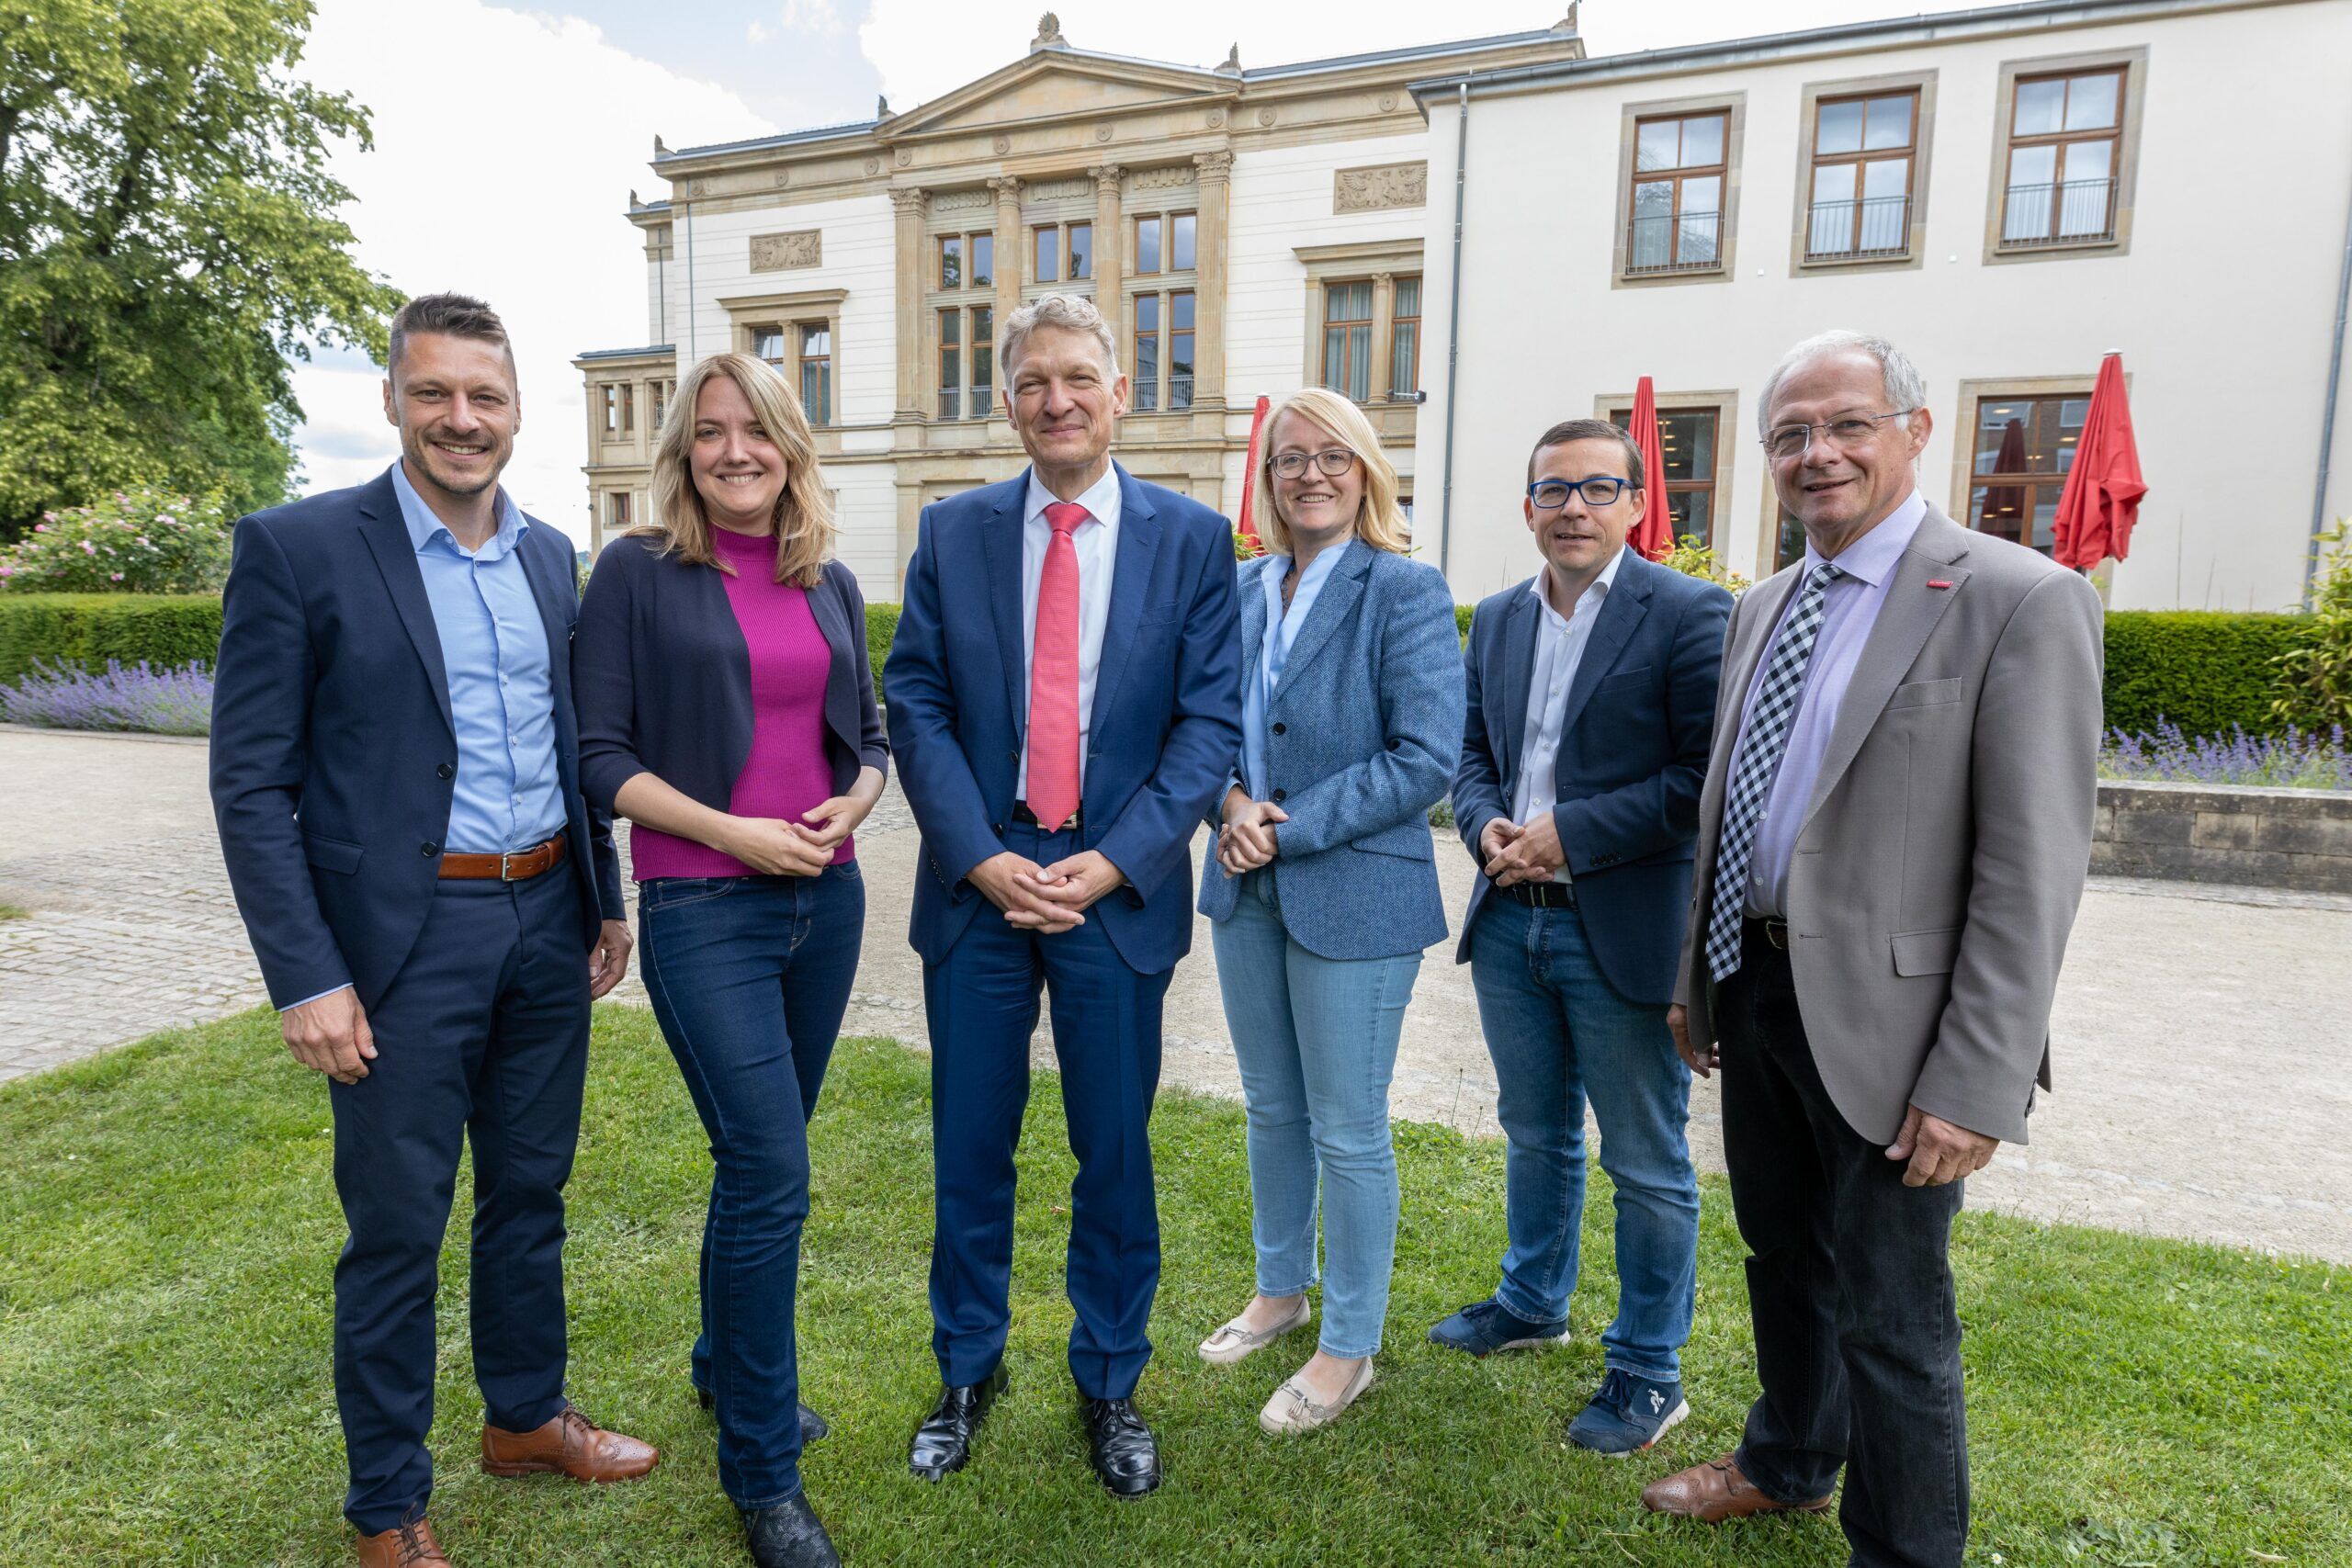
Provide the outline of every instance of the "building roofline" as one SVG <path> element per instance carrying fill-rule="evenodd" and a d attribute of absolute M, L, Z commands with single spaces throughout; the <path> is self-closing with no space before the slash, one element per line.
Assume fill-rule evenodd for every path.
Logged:
<path fill-rule="evenodd" d="M 657 344 L 638 347 L 600 349 L 582 351 L 573 356 L 574 363 L 651 356 L 663 355 L 675 355 L 675 344 Z"/>
<path fill-rule="evenodd" d="M 1312 60 L 1242 71 L 1243 82 L 1272 80 L 1310 73 L 1333 73 L 1374 65 L 1442 57 L 1549 41 L 1565 42 L 1578 36 L 1576 32 L 1540 28 L 1509 33 Z"/>
<path fill-rule="evenodd" d="M 1930 43 L 2023 30 L 2108 23 L 2131 18 L 2304 3 L 2308 0 L 2028 0 L 2014 4 L 1848 23 L 1724 40 L 1420 79 L 1408 88 L 1425 106 L 1432 96 L 1453 96 L 1466 85 L 1471 96 L 1764 63 L 1772 60 L 1848 52 L 1857 46 L 1879 46 L 1899 42 Z"/>
<path fill-rule="evenodd" d="M 651 161 L 654 168 L 679 161 L 854 137 L 871 132 L 885 122 L 877 118 L 861 121 L 845 122 L 733 141 L 663 151 Z"/>

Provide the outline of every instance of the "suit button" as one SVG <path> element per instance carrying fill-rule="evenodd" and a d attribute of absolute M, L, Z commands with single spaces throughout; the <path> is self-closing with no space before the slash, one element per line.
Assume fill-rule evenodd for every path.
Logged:
<path fill-rule="evenodd" d="M 443 780 L 447 780 L 453 778 L 455 771 L 454 766 L 447 761 L 437 765 L 435 769 L 436 777 Z"/>
<path fill-rule="evenodd" d="M 423 856 L 429 858 L 435 856 L 440 852 L 440 846 L 435 842 L 427 840 L 421 845 L 420 852 Z"/>
<path fill-rule="evenodd" d="M 1286 726 L 1280 722 L 1272 725 L 1272 734 L 1278 736 L 1286 734 Z"/>
<path fill-rule="evenodd" d="M 1272 792 L 1272 799 L 1278 804 L 1286 798 L 1286 793 L 1283 789 L 1278 788 Z"/>
<path fill-rule="evenodd" d="M 1008 760 L 1017 764 L 1020 760 L 1020 751 L 1016 749 L 1008 752 Z"/>

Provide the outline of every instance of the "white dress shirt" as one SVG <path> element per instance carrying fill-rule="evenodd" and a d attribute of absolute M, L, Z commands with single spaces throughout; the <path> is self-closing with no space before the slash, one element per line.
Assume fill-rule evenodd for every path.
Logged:
<path fill-rule="evenodd" d="M 1787 881 L 1794 849 L 1848 687 L 1903 558 L 1926 514 L 1926 502 L 1916 490 L 1896 510 L 1833 558 L 1843 573 L 1824 591 L 1824 618 L 1808 658 L 1804 683 L 1753 845 L 1746 895 L 1747 913 L 1785 919 Z M 1737 777 L 1738 748 L 1746 745 L 1747 723 L 1780 628 L 1777 622 L 1751 678 L 1742 708 L 1740 736 L 1731 758 L 1731 777 Z M 1796 587 L 1788 597 L 1780 618 L 1783 623 L 1802 594 L 1803 580 L 1824 560 L 1808 542 Z"/>
<path fill-rule="evenodd" d="M 1541 613 L 1526 706 L 1527 718 L 1521 763 L 1513 801 L 1513 821 L 1524 826 L 1539 808 L 1548 810 L 1557 798 L 1555 768 L 1566 699 L 1594 626 L 1624 557 L 1621 549 L 1577 598 L 1569 616 L 1562 617 L 1553 605 L 1545 590 L 1553 570 L 1548 561 L 1530 585 Z M 1566 880 L 1566 866 L 1555 874 Z"/>
<path fill-rule="evenodd" d="M 1102 477 L 1075 500 L 1091 515 L 1073 531 L 1072 541 L 1079 567 L 1080 616 L 1078 731 L 1080 778 L 1082 790 L 1100 657 L 1109 614 L 1122 499 L 1116 468 L 1107 467 Z M 1035 634 L 1042 573 L 1054 530 L 1043 514 L 1046 506 L 1058 501 L 1030 470 L 1023 513 L 1022 628 L 1023 664 L 1021 691 L 1023 708 L 1023 747 L 1015 798 L 1025 800 L 1028 755 L 1027 705 L 1032 686 Z"/>

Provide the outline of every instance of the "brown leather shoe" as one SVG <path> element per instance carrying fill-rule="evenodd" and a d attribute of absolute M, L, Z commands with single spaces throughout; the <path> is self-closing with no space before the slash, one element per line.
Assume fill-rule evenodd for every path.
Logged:
<path fill-rule="evenodd" d="M 363 1568 L 453 1568 L 451 1562 L 439 1546 L 428 1523 L 420 1517 L 381 1533 L 359 1538 L 356 1542 L 357 1560 Z"/>
<path fill-rule="evenodd" d="M 576 1407 L 567 1404 L 560 1416 L 530 1433 L 514 1433 L 485 1425 L 481 1438 L 481 1469 L 492 1476 L 509 1477 L 557 1472 L 584 1482 L 611 1483 L 641 1477 L 654 1469 L 660 1457 L 654 1447 L 623 1434 L 598 1428 Z"/>
<path fill-rule="evenodd" d="M 1696 1518 L 1709 1523 L 1762 1514 L 1793 1511 L 1820 1514 L 1830 1508 L 1832 1498 L 1827 1495 L 1800 1504 L 1780 1504 L 1754 1486 L 1736 1466 L 1733 1453 L 1652 1483 L 1641 1495 L 1642 1505 L 1650 1511 Z"/>

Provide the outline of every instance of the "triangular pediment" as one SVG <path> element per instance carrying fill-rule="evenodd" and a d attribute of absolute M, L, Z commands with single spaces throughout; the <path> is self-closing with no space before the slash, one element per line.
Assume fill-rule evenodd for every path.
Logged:
<path fill-rule="evenodd" d="M 1211 72 L 1053 50 L 1041 51 L 885 122 L 876 132 L 885 141 L 1152 109 L 1181 103 L 1213 101 L 1233 96 L 1240 85 L 1232 78 Z"/>

